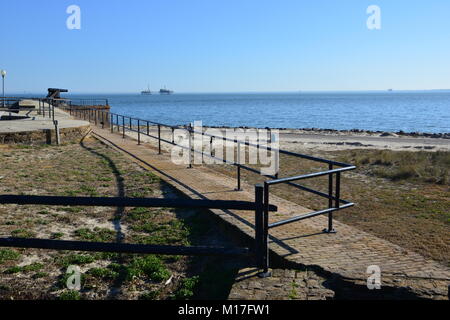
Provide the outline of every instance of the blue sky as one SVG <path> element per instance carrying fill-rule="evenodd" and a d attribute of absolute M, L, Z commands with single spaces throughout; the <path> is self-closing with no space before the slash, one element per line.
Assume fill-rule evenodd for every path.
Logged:
<path fill-rule="evenodd" d="M 149 82 L 152 91 L 165 85 L 178 92 L 248 92 L 312 90 L 384 90 L 390 88 L 401 90 L 434 89 L 450 89 L 450 0 L 413 1 L 409 0 L 335 0 L 152 0 L 89 0 L 39 0 L 1 1 L 0 37 L 2 41 L 0 52 L 0 67 L 8 71 L 6 86 L 8 92 L 43 92 L 48 87 L 64 87 L 73 92 L 93 93 L 134 92 L 144 89 Z M 381 8 L 382 30 L 368 30 L 366 9 L 370 5 L 377 5 Z M 66 28 L 67 7 L 74 4 L 81 8 L 81 30 L 70 30 Z"/>

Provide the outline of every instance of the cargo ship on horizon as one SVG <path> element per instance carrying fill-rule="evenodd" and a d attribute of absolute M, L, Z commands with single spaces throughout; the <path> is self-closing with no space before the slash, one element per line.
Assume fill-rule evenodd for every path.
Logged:
<path fill-rule="evenodd" d="M 168 89 L 167 90 L 165 86 L 164 89 L 160 89 L 159 93 L 162 95 L 169 95 L 173 93 L 173 91 Z"/>
<path fill-rule="evenodd" d="M 152 93 L 149 86 L 148 86 L 147 90 L 145 90 L 141 91 L 141 95 L 151 95 Z"/>

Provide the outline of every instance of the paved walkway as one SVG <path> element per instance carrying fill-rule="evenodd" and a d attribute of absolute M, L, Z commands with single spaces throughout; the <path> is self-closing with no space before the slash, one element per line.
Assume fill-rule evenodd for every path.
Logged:
<path fill-rule="evenodd" d="M 368 266 L 377 265 L 381 268 L 382 279 L 389 279 L 389 286 L 406 286 L 407 290 L 413 290 L 416 283 L 418 284 L 417 292 L 426 296 L 440 295 L 441 297 L 447 295 L 450 278 L 450 269 L 434 261 L 425 259 L 421 255 L 404 249 L 387 241 L 342 223 L 335 221 L 336 234 L 325 234 L 321 232 L 327 225 L 327 217 L 321 216 L 270 230 L 270 247 L 271 253 L 289 262 L 319 271 L 331 277 L 364 283 L 368 276 L 366 272 Z M 154 147 L 147 143 L 139 146 L 133 138 L 123 139 L 119 134 L 93 127 L 93 134 L 101 140 L 123 151 L 142 165 L 150 169 L 166 181 L 190 197 L 201 199 L 243 200 L 254 201 L 254 187 L 243 184 L 244 191 L 235 192 L 236 180 L 206 167 L 196 167 L 189 169 L 184 166 L 177 166 L 171 162 L 168 154 L 158 155 Z M 249 236 L 253 237 L 254 212 L 238 211 L 211 210 L 219 217 Z M 272 214 L 271 222 L 286 219 L 287 217 L 311 211 L 291 202 L 272 195 L 270 202 L 278 206 L 278 214 Z"/>
<path fill-rule="evenodd" d="M 39 115 L 37 111 L 39 101 L 27 100 L 30 104 L 34 104 L 35 110 L 29 111 L 22 111 L 17 114 L 15 112 L 10 114 L 14 116 L 28 116 L 29 118 L 17 120 L 0 121 L 0 134 L 5 133 L 13 133 L 37 131 L 49 129 L 53 130 L 55 128 L 51 117 L 49 117 L 48 104 L 44 103 L 46 110 L 46 116 Z M 55 108 L 55 120 L 58 120 L 58 125 L 60 129 L 83 127 L 89 125 L 89 122 L 70 118 L 65 112 Z M 0 111 L 0 116 L 7 116 L 11 113 L 4 111 Z"/>

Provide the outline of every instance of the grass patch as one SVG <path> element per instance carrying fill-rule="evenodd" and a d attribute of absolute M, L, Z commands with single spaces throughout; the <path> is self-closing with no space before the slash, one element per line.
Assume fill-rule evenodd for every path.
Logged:
<path fill-rule="evenodd" d="M 159 258 L 153 255 L 149 255 L 145 257 L 138 257 L 134 258 L 130 264 L 126 268 L 126 280 L 131 280 L 136 277 L 145 276 L 154 281 L 159 282 L 166 280 L 170 277 L 170 272 Z"/>
<path fill-rule="evenodd" d="M 289 298 L 289 299 L 293 300 L 298 299 L 298 295 L 297 291 L 298 285 L 294 282 L 292 282 L 291 285 L 291 289 L 288 296 Z"/>
<path fill-rule="evenodd" d="M 86 272 L 94 277 L 104 279 L 114 279 L 118 277 L 119 275 L 119 273 L 108 268 L 92 268 Z"/>
<path fill-rule="evenodd" d="M 16 260 L 20 257 L 20 254 L 17 252 L 13 250 L 9 249 L 0 249 L 0 264 L 2 264 L 7 261 Z"/>
<path fill-rule="evenodd" d="M 194 292 L 199 282 L 199 276 L 195 276 L 190 278 L 186 278 L 182 280 L 179 287 L 176 291 L 173 297 L 177 300 L 187 300 L 193 297 L 194 296 Z"/>
<path fill-rule="evenodd" d="M 75 231 L 75 235 L 80 239 L 88 241 L 97 242 L 111 242 L 115 240 L 116 235 L 115 231 L 108 229 L 95 227 L 93 230 L 86 228 L 79 229 Z"/>
<path fill-rule="evenodd" d="M 61 266 L 66 268 L 71 265 L 83 265 L 91 263 L 95 261 L 96 260 L 94 256 L 90 255 L 76 254 L 70 254 L 68 255 L 64 255 L 66 256 L 56 258 L 56 263 Z"/>
<path fill-rule="evenodd" d="M 35 237 L 36 234 L 32 231 L 24 229 L 18 229 L 11 231 L 11 233 L 12 237 L 21 238 L 31 238 Z"/>
<path fill-rule="evenodd" d="M 162 215 L 163 211 L 160 209 L 145 208 L 139 207 L 137 207 L 130 210 L 125 219 L 127 221 L 134 222 L 143 221 L 154 218 L 156 216 L 161 213 Z"/>
<path fill-rule="evenodd" d="M 35 272 L 40 270 L 45 266 L 41 263 L 32 263 L 32 264 L 20 267 L 21 266 L 16 266 L 9 268 L 4 271 L 4 273 L 11 274 L 23 272 Z"/>
<path fill-rule="evenodd" d="M 81 296 L 79 292 L 74 290 L 67 290 L 60 294 L 59 299 L 60 300 L 81 300 Z"/>
<path fill-rule="evenodd" d="M 55 232 L 57 233 L 52 233 L 50 237 L 50 239 L 59 239 L 63 237 L 64 235 L 64 233 L 60 232 Z"/>

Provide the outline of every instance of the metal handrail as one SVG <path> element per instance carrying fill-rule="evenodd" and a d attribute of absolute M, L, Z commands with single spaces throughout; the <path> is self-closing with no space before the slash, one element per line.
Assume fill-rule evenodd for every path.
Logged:
<path fill-rule="evenodd" d="M 71 106 L 107 106 L 110 104 L 109 103 L 108 99 L 104 98 L 81 98 L 77 99 L 69 98 L 65 98 L 63 99 L 69 102 Z"/>
<path fill-rule="evenodd" d="M 14 195 L 0 195 L 0 204 L 7 204 L 30 205 L 50 205 L 59 206 L 63 205 L 76 206 L 93 206 L 116 207 L 168 207 L 175 208 L 204 209 L 255 210 L 256 206 L 254 202 L 247 201 L 225 200 L 181 199 L 144 198 L 114 197 L 80 197 L 58 196 Z M 277 206 L 271 205 L 268 211 L 277 211 Z"/>
<path fill-rule="evenodd" d="M 291 223 L 303 220 L 317 216 L 340 210 L 351 207 L 355 205 L 354 203 L 349 203 L 345 205 L 338 208 L 330 208 L 322 210 L 312 212 L 304 214 L 291 218 L 273 223 L 268 225 L 269 229 L 277 227 Z"/>
<path fill-rule="evenodd" d="M 347 167 L 319 172 L 315 173 L 296 176 L 278 179 L 267 181 L 267 184 L 272 185 L 280 184 L 295 181 L 308 179 L 323 176 L 332 174 L 340 172 L 348 171 L 356 169 L 356 166 L 352 166 L 350 165 Z"/>

